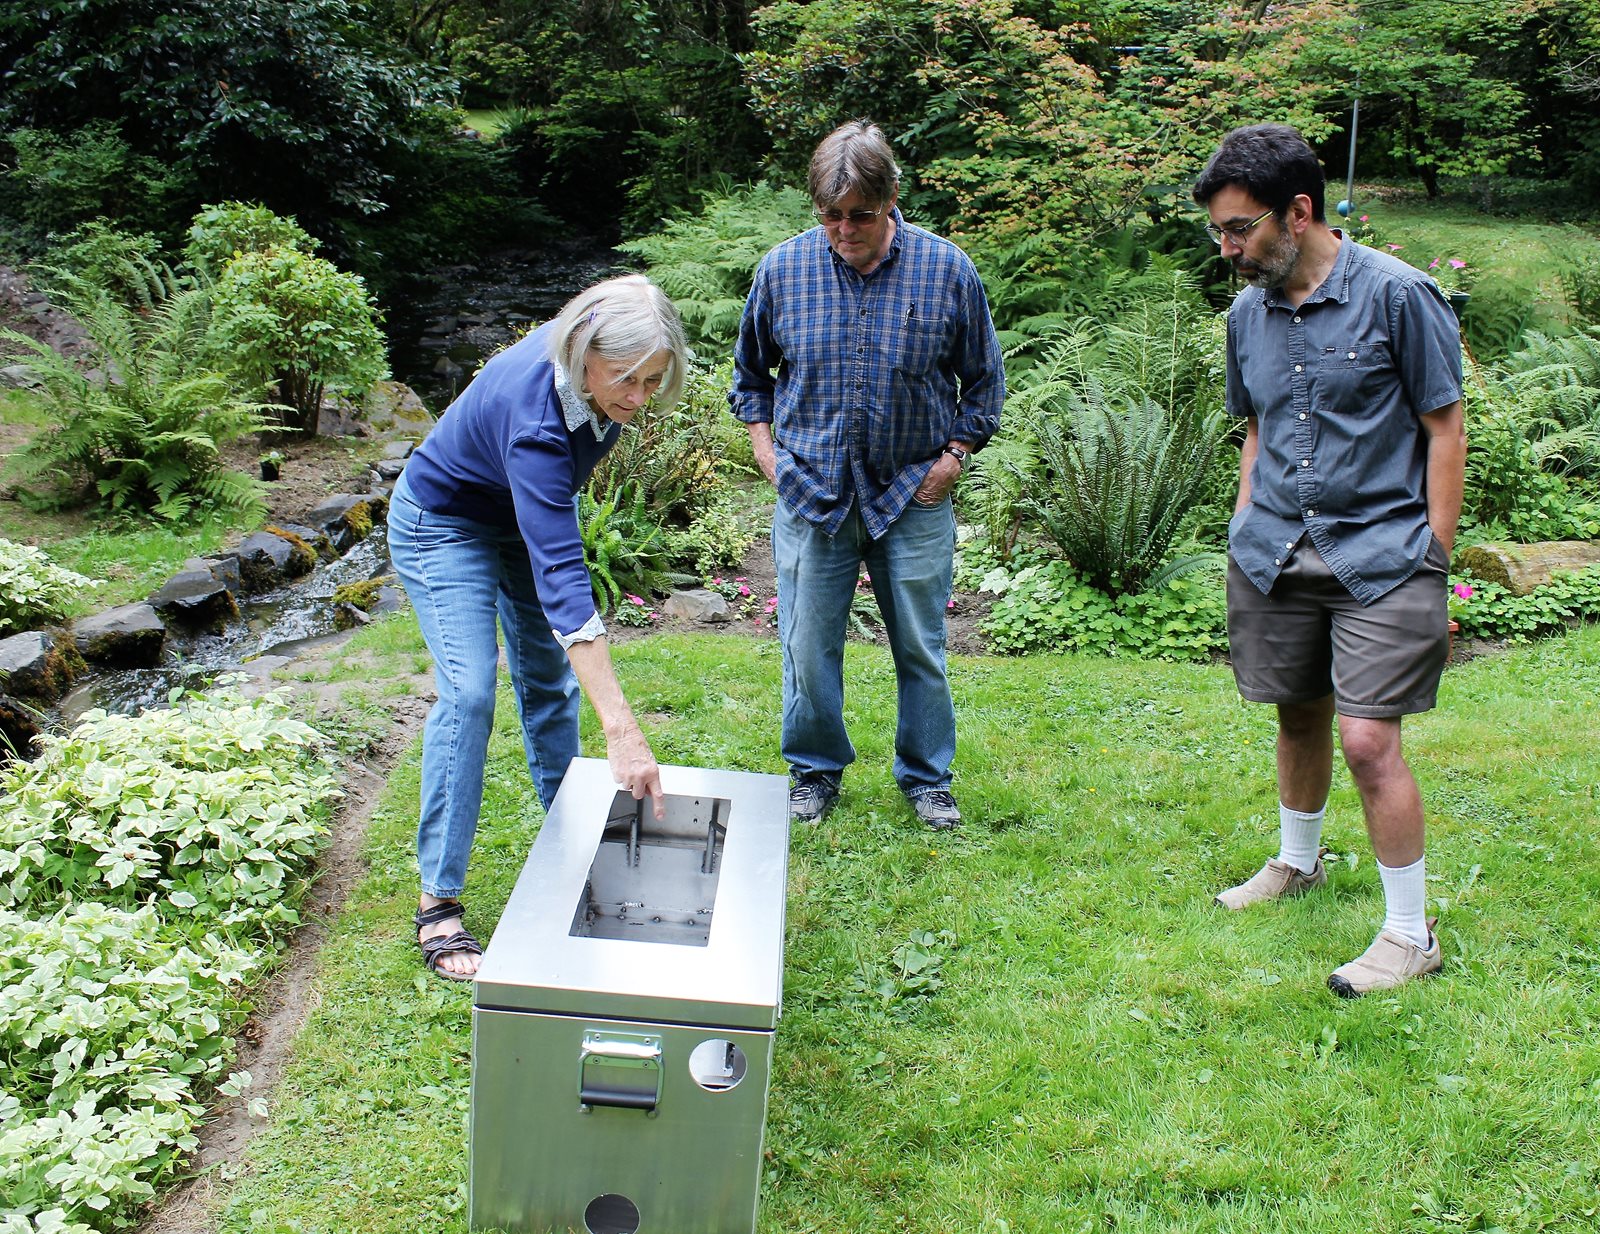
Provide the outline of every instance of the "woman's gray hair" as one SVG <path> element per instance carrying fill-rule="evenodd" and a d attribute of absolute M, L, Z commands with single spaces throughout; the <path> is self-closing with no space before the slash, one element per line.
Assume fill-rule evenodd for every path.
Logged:
<path fill-rule="evenodd" d="M 664 292 L 642 275 L 627 275 L 600 282 L 575 295 L 558 314 L 550 343 L 550 356 L 566 373 L 574 388 L 584 394 L 584 361 L 591 353 L 606 363 L 639 365 L 662 349 L 669 354 L 669 366 L 655 397 L 658 407 L 672 407 L 681 395 L 690 353 L 677 311 Z"/>
<path fill-rule="evenodd" d="M 901 176 L 886 137 L 876 125 L 863 119 L 842 125 L 823 139 L 814 152 L 810 165 L 808 188 L 814 205 L 820 208 L 832 207 L 853 193 L 860 193 L 866 200 L 881 206 L 894 197 Z"/>

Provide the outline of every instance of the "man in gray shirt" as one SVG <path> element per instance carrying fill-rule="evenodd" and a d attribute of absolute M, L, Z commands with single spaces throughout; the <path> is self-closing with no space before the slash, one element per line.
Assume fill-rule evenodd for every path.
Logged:
<path fill-rule="evenodd" d="M 1441 951 L 1426 911 L 1423 808 L 1418 786 L 1401 752 L 1401 717 L 1432 709 L 1448 649 L 1446 580 L 1462 499 L 1465 459 L 1459 330 L 1448 304 L 1432 280 L 1397 259 L 1353 243 L 1324 221 L 1324 172 L 1296 129 L 1263 123 L 1227 134 L 1193 189 L 1211 218 L 1207 230 L 1247 283 L 1227 317 L 1227 406 L 1246 421 L 1239 495 L 1230 528 L 1229 652 L 1242 696 L 1278 708 L 1277 772 L 1281 843 L 1279 854 L 1247 881 L 1215 897 L 1231 910 L 1302 893 L 1325 883 L 1320 836 L 1331 779 L 1335 716 L 1343 755 L 1358 789 L 1385 894 L 1386 920 L 1369 950 L 1328 977 L 1333 992 L 1351 998 L 1438 971 Z"/>

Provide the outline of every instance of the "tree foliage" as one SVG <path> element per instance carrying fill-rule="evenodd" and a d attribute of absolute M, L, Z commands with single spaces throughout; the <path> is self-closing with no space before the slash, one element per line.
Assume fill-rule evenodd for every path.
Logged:
<path fill-rule="evenodd" d="M 0 11 L 0 62 L 11 66 L 0 85 L 0 129 L 40 129 L 64 136 L 98 122 L 116 124 L 134 152 L 167 165 L 187 184 L 192 201 L 253 197 L 281 208 L 378 210 L 385 204 L 389 175 L 383 164 L 390 146 L 405 142 L 414 108 L 440 96 L 435 79 L 382 42 L 352 0 L 39 0 Z"/>

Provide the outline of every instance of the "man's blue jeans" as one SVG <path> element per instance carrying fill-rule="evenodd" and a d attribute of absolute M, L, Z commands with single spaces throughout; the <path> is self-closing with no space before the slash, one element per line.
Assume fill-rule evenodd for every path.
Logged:
<path fill-rule="evenodd" d="M 568 661 L 540 606 L 526 546 L 516 527 L 493 526 L 424 510 L 411 498 L 403 477 L 392 496 L 387 523 L 391 560 L 413 606 L 433 661 L 438 698 L 424 727 L 420 814 L 417 843 L 422 891 L 439 898 L 456 898 L 462 893 L 482 799 L 486 754 L 494 715 L 498 662 L 496 615 L 503 632 L 530 773 L 542 803 L 548 808 L 573 757 L 579 753 L 579 690 Z"/>
<path fill-rule="evenodd" d="M 956 742 L 954 709 L 946 673 L 946 610 L 951 594 L 956 523 L 949 498 L 932 508 L 912 502 L 879 540 L 870 539 L 857 510 L 852 510 L 836 535 L 830 536 L 790 511 L 780 498 L 774 518 L 773 548 L 778 590 L 778 623 L 783 653 L 782 753 L 794 774 L 823 773 L 835 779 L 856 757 L 843 720 L 843 653 L 849 613 L 862 564 L 866 566 L 884 621 L 897 675 L 898 707 L 893 776 L 909 798 L 948 786 Z"/>

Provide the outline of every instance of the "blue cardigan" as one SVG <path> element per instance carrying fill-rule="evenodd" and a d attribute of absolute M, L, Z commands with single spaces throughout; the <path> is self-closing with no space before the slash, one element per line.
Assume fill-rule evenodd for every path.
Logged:
<path fill-rule="evenodd" d="M 412 496 L 422 508 L 503 528 L 518 527 L 527 546 L 540 602 L 553 629 L 564 643 L 597 616 L 576 513 L 576 496 L 600 460 L 615 445 L 621 426 L 609 421 L 598 439 L 590 422 L 569 431 L 555 384 L 557 369 L 548 352 L 552 325 L 548 323 L 490 359 L 462 394 L 453 402 L 408 461 L 405 474 Z"/>

